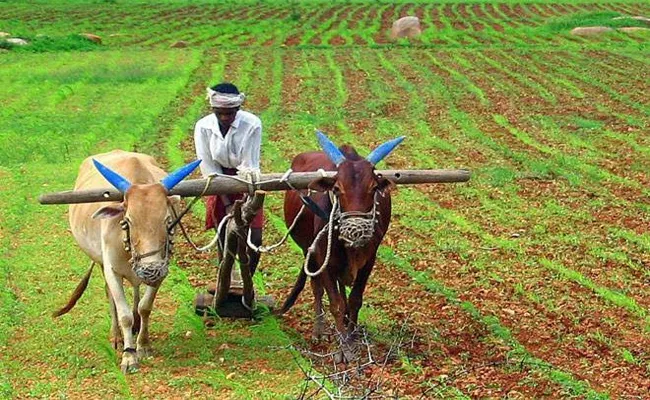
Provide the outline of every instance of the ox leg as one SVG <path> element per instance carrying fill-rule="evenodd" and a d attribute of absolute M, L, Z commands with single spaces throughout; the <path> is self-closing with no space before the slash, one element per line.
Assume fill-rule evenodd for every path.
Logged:
<path fill-rule="evenodd" d="M 157 292 L 160 286 L 154 287 L 146 286 L 144 295 L 138 304 L 137 309 L 141 319 L 141 324 L 140 331 L 137 338 L 137 355 L 139 359 L 151 356 L 151 348 L 149 334 L 149 319 Z"/>
<path fill-rule="evenodd" d="M 321 275 L 321 281 L 327 293 L 330 300 L 330 311 L 334 317 L 337 334 L 340 344 L 340 351 L 337 352 L 334 359 L 337 364 L 343 362 L 346 363 L 352 361 L 354 358 L 354 354 L 348 346 L 348 336 L 344 319 L 345 319 L 345 302 L 340 292 L 339 293 L 337 282 L 333 280 L 326 272 Z"/>
<path fill-rule="evenodd" d="M 114 349 L 117 350 L 122 344 L 123 340 L 122 336 L 118 322 L 117 312 L 115 302 L 113 298 L 107 285 L 105 285 L 105 289 L 107 297 L 109 301 L 109 306 L 111 317 L 111 321 L 110 340 L 112 344 Z"/>
<path fill-rule="evenodd" d="M 127 302 L 121 278 L 116 275 L 109 262 L 104 262 L 104 275 L 108 287 L 115 304 L 118 320 L 122 332 L 123 340 L 123 348 L 121 368 L 124 373 L 136 370 L 138 367 L 136 351 L 134 344 L 132 329 L 134 320 L 132 312 Z"/>
<path fill-rule="evenodd" d="M 314 297 L 314 311 L 315 315 L 314 320 L 314 326 L 312 334 L 312 338 L 314 342 L 319 342 L 324 335 L 325 324 L 323 304 L 322 299 L 324 292 L 323 286 L 319 280 L 315 279 L 311 279 L 311 285 Z"/>
<path fill-rule="evenodd" d="M 135 285 L 137 286 L 133 286 L 133 302 L 132 313 L 134 317 L 134 321 L 132 329 L 132 332 L 135 336 L 140 331 L 141 325 L 141 321 L 140 316 L 138 312 L 138 305 L 140 302 L 140 290 L 139 285 Z"/>
<path fill-rule="evenodd" d="M 358 337 L 358 317 L 360 309 L 362 305 L 363 297 L 363 293 L 367 284 L 369 277 L 374 266 L 375 258 L 371 258 L 359 272 L 353 284 L 353 287 L 349 297 L 349 319 L 347 328 L 354 346 L 356 346 L 356 342 Z"/>
<path fill-rule="evenodd" d="M 348 301 L 346 293 L 346 289 L 345 285 L 342 280 L 338 280 L 337 282 L 339 290 L 340 293 L 342 298 L 344 309 L 344 323 L 347 324 L 349 319 L 349 314 Z"/>

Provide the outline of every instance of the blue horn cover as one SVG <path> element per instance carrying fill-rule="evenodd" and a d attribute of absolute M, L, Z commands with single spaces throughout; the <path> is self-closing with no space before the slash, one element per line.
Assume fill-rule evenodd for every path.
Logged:
<path fill-rule="evenodd" d="M 395 149 L 405 138 L 405 135 L 383 143 L 374 150 L 366 158 L 371 164 L 375 165 L 383 159 Z"/>
<path fill-rule="evenodd" d="M 96 168 L 105 179 L 113 186 L 122 193 L 125 193 L 127 189 L 131 186 L 131 183 L 126 179 L 117 173 L 105 166 L 95 159 L 92 160 Z"/>
<path fill-rule="evenodd" d="M 345 160 L 345 156 L 343 154 L 331 140 L 324 134 L 320 131 L 317 130 L 317 135 L 319 143 L 323 151 L 328 157 L 337 167 Z"/>
<path fill-rule="evenodd" d="M 202 160 L 196 160 L 178 169 L 171 173 L 160 182 L 164 187 L 168 192 L 186 177 L 193 172 L 196 167 L 200 164 Z"/>

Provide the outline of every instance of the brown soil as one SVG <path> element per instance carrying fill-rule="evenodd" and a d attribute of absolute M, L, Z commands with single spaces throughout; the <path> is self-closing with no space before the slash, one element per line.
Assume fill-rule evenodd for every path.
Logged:
<path fill-rule="evenodd" d="M 629 319 L 628 322 L 621 322 L 620 326 L 627 323 L 628 327 L 625 333 L 620 333 L 617 327 L 608 330 L 606 334 L 607 337 L 615 337 L 618 345 L 632 347 L 636 349 L 641 349 L 646 345 L 641 343 L 647 343 L 647 338 L 636 336 L 631 333 L 635 331 L 634 324 L 630 325 Z M 579 294 L 581 298 L 576 304 L 589 305 L 584 307 L 586 307 L 593 310 L 589 312 L 603 312 L 601 301 L 593 296 L 593 295 L 589 290 L 573 285 L 570 291 L 566 292 L 566 283 L 556 282 L 558 287 L 554 287 L 553 293 L 559 293 L 559 291 L 565 291 L 567 295 L 572 292 L 575 295 Z M 544 325 L 544 322 L 536 320 L 528 324 L 523 325 L 532 327 L 529 333 L 523 328 L 518 335 L 518 339 L 529 346 L 537 350 L 538 347 L 540 351 L 548 351 L 548 349 L 557 349 L 558 345 L 553 341 L 555 340 L 553 335 L 549 335 L 548 339 L 549 343 L 545 345 L 542 343 L 538 346 L 533 344 L 532 338 L 535 337 L 537 332 L 547 332 L 547 329 L 539 329 L 539 327 Z M 616 369 L 618 361 L 612 361 L 612 356 L 608 358 L 608 363 L 613 363 L 615 364 L 604 365 L 602 361 L 596 362 L 598 360 L 602 357 L 604 350 L 606 355 L 608 350 L 602 348 L 602 344 L 596 343 L 592 343 L 593 349 L 589 351 L 581 350 L 577 358 L 590 358 L 595 361 L 596 368 L 601 371 L 608 371 Z M 443 265 L 439 266 L 440 270 L 440 279 L 450 286 L 455 286 L 453 282 L 457 282 L 459 278 L 448 274 L 452 274 L 454 270 L 462 269 L 461 266 L 457 266 L 449 270 L 445 270 L 445 265 L 449 264 L 452 260 L 448 259 L 443 261 Z M 559 365 L 566 366 L 566 359 L 575 358 L 577 356 L 567 357 L 568 352 L 573 353 L 572 347 L 566 347 L 566 350 L 562 350 L 556 356 L 544 354 L 542 358 L 545 359 L 553 359 L 553 362 Z M 618 375 L 617 378 L 622 379 L 625 373 L 629 373 L 633 375 L 636 383 L 635 388 L 630 389 L 631 393 L 638 393 L 638 388 L 648 383 L 644 380 L 639 380 L 643 375 L 641 370 L 632 368 L 631 370 L 627 370 L 622 374 Z M 480 292 L 472 292 L 468 297 L 473 299 L 480 298 L 476 303 L 483 305 L 489 302 L 490 298 L 481 298 Z M 552 193 L 544 195 L 544 198 L 556 198 L 566 196 L 561 187 L 557 189 L 561 191 L 557 193 Z M 501 302 L 504 301 L 495 299 L 491 301 L 498 301 L 499 304 L 494 304 L 494 309 L 498 311 L 499 307 L 510 306 L 513 304 Z M 611 318 L 615 316 L 618 319 L 617 313 L 620 313 L 614 308 L 608 307 L 609 311 L 607 317 Z M 598 381 L 598 385 L 604 385 L 603 387 L 611 386 L 607 383 L 607 378 L 602 378 L 604 376 L 608 376 L 607 375 L 601 375 L 600 381 Z M 626 389 L 619 387 L 615 387 L 611 390 L 615 393 L 626 393 Z M 579 366 L 573 363 L 566 369 L 574 371 L 580 371 Z M 535 198 L 539 198 L 541 194 L 535 192 L 530 194 L 529 201 Z M 553 323 L 554 318 L 550 318 L 550 315 L 540 317 L 548 319 L 545 324 Z M 593 321 L 593 327 L 600 325 L 600 318 L 596 317 Z M 468 285 L 473 285 L 472 282 L 475 282 L 476 277 L 468 277 Z M 438 202 L 442 203 L 444 200 L 439 198 L 440 191 L 438 190 L 434 192 L 438 195 L 436 197 Z M 569 255 L 566 259 L 576 259 L 580 256 L 577 254 L 575 255 Z M 513 330 L 515 326 L 521 326 L 521 318 L 517 317 L 517 325 L 513 325 Z M 583 311 L 577 309 L 572 312 L 581 315 Z M 548 326 L 548 332 L 553 332 L 553 325 Z M 408 230 L 407 226 L 398 228 L 403 231 Z M 583 254 L 585 250 L 581 249 L 577 249 L 578 253 Z M 532 304 L 524 307 L 530 310 L 530 307 L 536 308 Z M 463 207 L 456 201 L 454 203 L 456 207 Z M 547 274 L 548 272 L 544 270 L 538 271 L 543 274 Z M 592 299 L 588 301 L 583 298 L 583 296 L 585 296 Z M 520 277 L 524 275 L 517 275 L 517 273 L 513 273 L 513 277 L 518 276 Z M 454 281 L 449 281 L 449 277 L 453 276 Z M 552 257 L 552 254 L 545 254 L 546 257 Z M 467 288 L 459 291 L 460 292 L 466 292 Z M 537 187 L 537 183 L 533 183 L 533 187 Z M 522 266 L 522 268 L 531 268 Z M 549 284 L 547 280 L 545 285 Z M 588 373 L 584 376 L 587 376 L 591 373 Z M 564 305 L 563 309 L 568 306 Z M 431 262 L 435 262 L 435 260 L 431 260 Z M 600 327 L 597 329 L 605 329 Z M 567 260 L 562 261 L 567 263 Z M 524 313 L 526 311 L 520 310 Z M 357 79 L 354 76 L 353 79 Z M 429 267 L 428 270 L 432 270 Z M 581 377 L 580 373 L 578 376 Z"/>
<path fill-rule="evenodd" d="M 388 35 L 394 21 L 398 19 L 396 11 L 394 7 L 388 7 L 382 12 L 381 17 L 381 25 L 378 32 L 375 34 L 374 39 L 376 43 L 383 44 L 389 42 Z"/>
<path fill-rule="evenodd" d="M 340 35 L 336 35 L 331 39 L 329 40 L 328 44 L 335 46 L 345 45 L 346 44 L 346 40 L 341 36 Z"/>
<path fill-rule="evenodd" d="M 301 15 L 301 20 L 303 25 L 302 29 L 297 31 L 296 33 L 289 36 L 287 38 L 284 42 L 284 46 L 295 46 L 299 44 L 302 37 L 307 29 L 312 29 L 312 21 L 316 19 L 316 18 L 321 19 L 321 14 L 325 11 L 322 9 L 318 9 L 314 8 L 312 11 L 305 15 Z"/>
<path fill-rule="evenodd" d="M 432 4 L 427 4 L 425 11 L 430 15 L 431 19 L 435 25 L 435 29 L 441 30 L 445 28 L 445 26 L 441 19 L 439 8 Z"/>
<path fill-rule="evenodd" d="M 518 25 L 512 21 L 508 20 L 504 20 L 504 17 L 498 13 L 496 9 L 494 4 L 485 4 L 485 11 L 487 14 L 487 18 L 492 19 L 497 22 L 492 22 L 490 23 L 495 24 L 501 28 L 494 28 L 499 31 L 503 31 L 505 27 L 517 27 Z"/>
<path fill-rule="evenodd" d="M 329 21 L 331 17 L 335 20 L 326 28 L 319 29 L 319 33 L 312 39 L 310 43 L 314 45 L 319 45 L 323 44 L 323 37 L 326 33 L 339 30 L 342 25 L 346 24 L 349 19 L 349 14 L 356 8 L 352 6 L 345 7 L 341 7 L 338 9 L 333 8 L 328 12 L 326 21 Z M 329 44 L 335 44 L 330 41 Z M 345 40 L 342 42 L 345 43 Z"/>
<path fill-rule="evenodd" d="M 468 4 L 458 4 L 458 12 L 463 20 L 468 21 L 471 26 L 471 30 L 481 32 L 485 27 L 485 25 L 476 19 L 467 9 L 472 6 Z M 479 6 L 474 5 L 475 8 Z"/>
<path fill-rule="evenodd" d="M 460 5 L 457 4 L 453 5 L 445 5 L 444 9 L 444 13 L 447 18 L 450 22 L 453 28 L 457 30 L 467 30 L 471 29 L 470 23 L 460 16 L 457 11 Z"/>
<path fill-rule="evenodd" d="M 365 28 L 368 22 L 367 17 L 367 13 L 369 12 L 369 8 L 374 6 L 363 5 L 356 8 L 351 14 L 348 18 L 348 26 L 350 29 Z"/>
<path fill-rule="evenodd" d="M 487 24 L 494 30 L 499 32 L 503 32 L 504 30 L 503 26 L 500 24 L 491 21 L 491 16 L 488 16 L 480 6 L 475 4 L 476 5 L 472 5 L 472 10 L 474 14 L 475 15 Z"/>

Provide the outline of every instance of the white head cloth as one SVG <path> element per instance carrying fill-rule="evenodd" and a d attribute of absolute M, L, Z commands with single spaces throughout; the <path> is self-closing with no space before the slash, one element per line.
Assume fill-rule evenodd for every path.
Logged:
<path fill-rule="evenodd" d="M 215 91 L 210 88 L 207 88 L 207 98 L 209 102 L 212 107 L 221 108 L 233 108 L 238 107 L 242 105 L 245 99 L 245 94 L 243 93 L 238 94 L 224 93 L 219 92 Z"/>

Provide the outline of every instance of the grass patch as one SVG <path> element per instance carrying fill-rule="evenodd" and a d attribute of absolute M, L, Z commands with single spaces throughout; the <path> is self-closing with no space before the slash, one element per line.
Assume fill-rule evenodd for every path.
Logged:
<path fill-rule="evenodd" d="M 605 11 L 607 12 L 593 12 L 572 14 L 551 20 L 544 28 L 553 32 L 558 32 L 570 30 L 577 27 L 592 26 L 603 26 L 612 28 L 631 27 L 648 27 L 647 23 L 634 19 L 625 17 L 620 19 L 614 19 L 621 16 L 621 13 Z"/>

